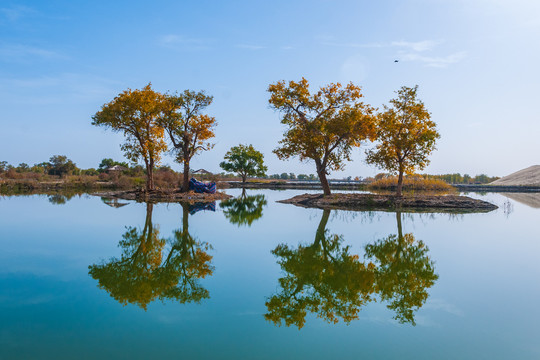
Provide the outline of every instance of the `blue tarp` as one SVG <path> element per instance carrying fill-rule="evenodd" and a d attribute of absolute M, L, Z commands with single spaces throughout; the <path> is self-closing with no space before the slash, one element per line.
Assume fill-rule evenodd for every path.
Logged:
<path fill-rule="evenodd" d="M 209 183 L 209 184 L 201 182 L 198 181 L 193 178 L 192 177 L 189 181 L 189 189 L 194 191 L 197 193 L 207 193 L 214 194 L 216 191 L 216 186 L 215 182 Z"/>

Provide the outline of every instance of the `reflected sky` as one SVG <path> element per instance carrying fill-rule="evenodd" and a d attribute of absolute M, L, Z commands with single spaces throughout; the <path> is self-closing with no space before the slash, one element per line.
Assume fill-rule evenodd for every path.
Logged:
<path fill-rule="evenodd" d="M 261 359 L 310 357 L 315 358 L 389 358 L 534 359 L 539 357 L 540 313 L 538 306 L 540 265 L 536 259 L 540 246 L 536 224 L 540 211 L 499 194 L 471 195 L 493 202 L 501 208 L 491 213 L 454 216 L 439 214 L 402 214 L 400 227 L 395 213 L 359 213 L 331 211 L 324 222 L 324 236 L 317 242 L 320 224 L 326 216 L 322 210 L 306 209 L 274 202 L 306 191 L 247 191 L 246 196 L 264 195 L 263 215 L 242 227 L 225 214 L 226 207 L 196 211 L 192 216 L 181 204 L 153 204 L 150 223 L 145 232 L 148 210 L 146 204 L 133 202 L 121 207 L 108 206 L 98 197 L 74 196 L 59 207 L 49 201 L 49 196 L 0 197 L 0 341 L 0 358 L 78 358 L 82 357 L 123 358 L 175 357 L 196 358 L 248 358 L 255 354 Z M 305 314 L 303 326 L 277 326 L 265 319 L 270 299 L 288 289 L 279 281 L 293 275 L 292 282 L 304 281 L 304 299 L 323 294 L 320 302 Z M 93 269 L 132 260 L 144 243 L 143 261 L 136 264 L 143 277 L 136 279 L 114 275 L 113 279 L 135 281 L 141 286 L 169 279 L 143 299 L 119 294 L 123 286 L 88 273 Z M 197 285 L 208 293 L 198 301 L 179 300 L 174 289 L 181 289 L 185 273 L 195 275 Z M 399 311 L 411 308 L 415 324 L 400 322 Z M 359 286 L 341 286 L 355 276 L 373 279 Z M 404 292 L 400 287 L 403 277 L 415 285 L 412 292 Z M 330 307 L 339 322 L 327 321 L 324 311 Z M 320 271 L 308 271 L 293 260 L 303 260 Z M 508 217 L 502 206 L 505 201 L 512 201 L 513 211 Z M 356 274 L 351 269 L 342 274 L 334 270 L 339 266 L 360 270 Z M 361 308 L 349 322 L 350 305 Z M 231 189 L 228 193 L 242 199 L 242 191 Z M 316 288 L 330 278 L 336 280 L 315 292 Z M 324 244 L 332 257 L 320 256 Z M 197 249 L 207 255 L 198 258 Z M 398 256 L 408 261 L 394 262 Z M 410 313 L 401 311 L 406 320 Z"/>

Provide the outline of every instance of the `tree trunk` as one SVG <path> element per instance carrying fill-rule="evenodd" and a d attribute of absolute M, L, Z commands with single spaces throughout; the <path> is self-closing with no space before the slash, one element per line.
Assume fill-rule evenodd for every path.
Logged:
<path fill-rule="evenodd" d="M 242 183 L 245 184 L 247 179 L 247 175 L 243 174 L 242 177 Z"/>
<path fill-rule="evenodd" d="M 326 171 L 323 167 L 320 161 L 321 160 L 315 160 L 317 173 L 322 186 L 324 195 L 330 195 L 331 193 L 330 189 L 329 184 L 326 177 Z"/>
<path fill-rule="evenodd" d="M 148 192 L 154 189 L 153 169 L 153 162 L 146 162 L 147 179 L 146 188 L 147 192 Z"/>
<path fill-rule="evenodd" d="M 184 164 L 183 176 L 183 180 L 182 185 L 181 192 L 188 192 L 189 190 L 189 173 L 190 167 L 189 160 L 184 160 L 183 164 Z"/>
<path fill-rule="evenodd" d="M 399 171 L 398 180 L 396 196 L 399 197 L 403 196 L 402 195 L 402 191 L 403 177 L 403 170 L 400 169 Z"/>

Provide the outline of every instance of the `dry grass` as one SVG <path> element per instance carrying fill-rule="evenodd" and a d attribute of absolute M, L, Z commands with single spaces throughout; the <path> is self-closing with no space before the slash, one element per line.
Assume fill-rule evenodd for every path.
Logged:
<path fill-rule="evenodd" d="M 404 177 L 403 182 L 403 192 L 417 191 L 438 192 L 450 192 L 454 191 L 454 188 L 442 180 L 434 179 L 424 179 L 420 177 Z M 368 185 L 368 189 L 372 190 L 395 191 L 397 188 L 398 177 L 394 176 L 390 176 L 374 181 Z"/>

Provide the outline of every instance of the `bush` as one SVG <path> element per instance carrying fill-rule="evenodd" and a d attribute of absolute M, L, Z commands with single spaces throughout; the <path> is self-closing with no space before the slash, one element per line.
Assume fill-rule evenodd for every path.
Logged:
<path fill-rule="evenodd" d="M 171 189 L 179 187 L 180 175 L 169 168 L 163 167 L 154 173 L 154 182 L 156 187 L 164 189 Z"/>

